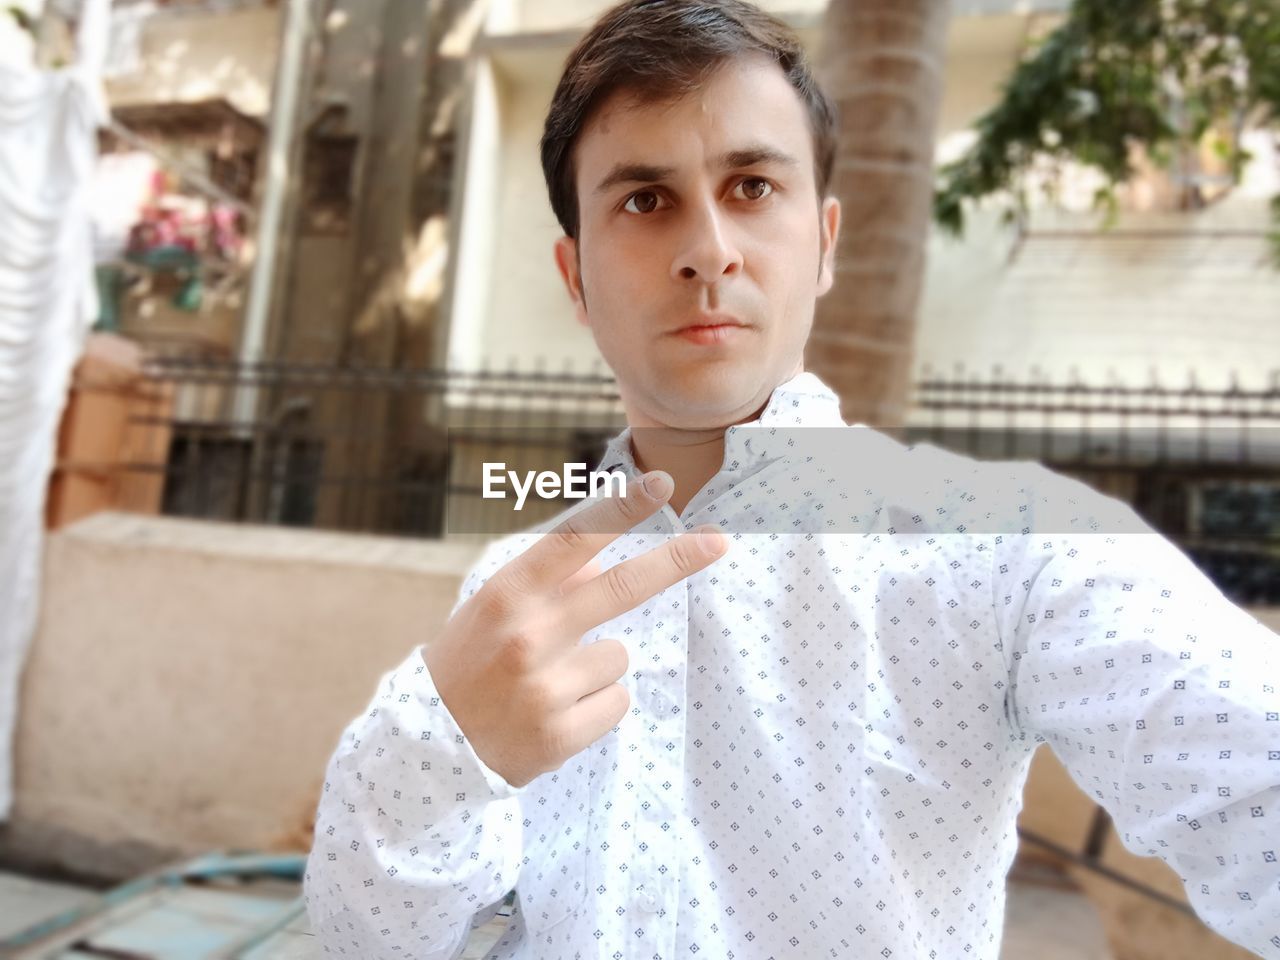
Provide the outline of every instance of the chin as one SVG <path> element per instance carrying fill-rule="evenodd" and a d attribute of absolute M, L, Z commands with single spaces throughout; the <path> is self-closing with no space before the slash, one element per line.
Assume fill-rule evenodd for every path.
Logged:
<path fill-rule="evenodd" d="M 693 373 L 687 378 L 669 379 L 659 384 L 654 397 L 668 410 L 667 419 L 671 426 L 693 429 L 721 426 L 751 414 L 767 399 L 775 384 L 765 382 L 759 371 L 739 368 L 728 369 L 706 369 Z"/>

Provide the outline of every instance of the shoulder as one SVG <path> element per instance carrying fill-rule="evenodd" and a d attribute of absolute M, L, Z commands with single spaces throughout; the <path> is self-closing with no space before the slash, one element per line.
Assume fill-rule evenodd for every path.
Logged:
<path fill-rule="evenodd" d="M 1085 482 L 1029 460 L 984 460 L 926 443 L 903 444 L 879 433 L 884 460 L 880 478 L 888 502 L 901 508 L 929 512 L 934 529 L 994 534 L 1153 533 L 1151 527 L 1124 501 L 1093 488 Z"/>

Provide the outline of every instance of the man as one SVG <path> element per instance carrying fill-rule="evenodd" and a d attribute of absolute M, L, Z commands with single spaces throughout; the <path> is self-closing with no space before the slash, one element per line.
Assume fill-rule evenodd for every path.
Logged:
<path fill-rule="evenodd" d="M 825 194 L 833 157 L 832 112 L 786 28 L 737 0 L 629 2 L 606 13 L 570 56 L 547 118 L 542 163 L 563 232 L 554 256 L 576 310 L 616 374 L 629 425 L 610 445 L 606 462 L 632 478 L 625 499 L 586 501 L 555 528 L 495 542 L 468 576 L 450 620 L 384 679 L 368 713 L 352 722 L 328 768 L 305 885 L 314 932 L 329 953 L 364 958 L 452 958 L 513 887 L 519 896 L 492 958 L 997 957 L 1023 781 L 1035 746 L 1047 740 L 1082 787 L 1110 811 L 1129 849 L 1165 858 L 1185 880 L 1195 909 L 1227 937 L 1280 958 L 1280 725 L 1274 636 L 1229 603 L 1169 544 L 1150 532 L 1117 535 L 1131 511 L 1032 465 L 987 465 L 925 449 L 908 450 L 870 429 L 843 425 L 836 396 L 802 365 L 815 299 L 830 288 L 840 204 Z M 808 438 L 840 439 L 848 458 L 840 471 L 800 452 Z"/>

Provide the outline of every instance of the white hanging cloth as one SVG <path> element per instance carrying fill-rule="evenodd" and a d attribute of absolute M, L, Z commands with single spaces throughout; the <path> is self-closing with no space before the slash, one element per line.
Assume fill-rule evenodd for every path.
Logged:
<path fill-rule="evenodd" d="M 84 0 L 77 34 L 79 58 L 75 66 L 47 71 L 0 63 L 0 820 L 9 819 L 13 800 L 13 750 L 20 677 L 36 624 L 43 543 L 43 519 L 48 481 L 56 450 L 56 434 L 71 375 L 97 311 L 88 192 L 96 156 L 96 131 L 109 117 L 100 81 L 110 0 Z"/>

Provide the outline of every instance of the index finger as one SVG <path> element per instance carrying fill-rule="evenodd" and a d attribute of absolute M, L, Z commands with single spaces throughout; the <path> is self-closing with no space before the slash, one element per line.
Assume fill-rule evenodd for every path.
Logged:
<path fill-rule="evenodd" d="M 641 481 L 627 484 L 624 496 L 607 498 L 571 516 L 546 533 L 531 547 L 507 564 L 495 577 L 505 580 L 507 586 L 522 594 L 553 592 L 569 577 L 579 570 L 606 546 L 641 521 L 657 512 L 667 501 L 674 488 L 670 474 L 656 470 L 645 474 Z"/>
<path fill-rule="evenodd" d="M 661 547 L 629 559 L 587 582 L 569 594 L 563 614 L 566 635 L 579 638 L 588 631 L 632 609 L 718 560 L 723 553 L 726 543 L 714 526 L 702 525 L 669 541 Z"/>

